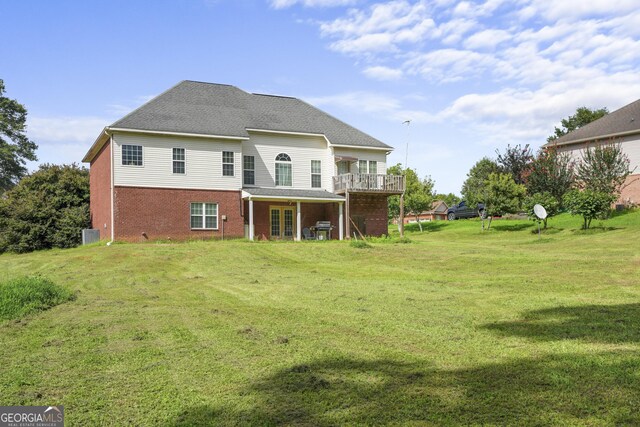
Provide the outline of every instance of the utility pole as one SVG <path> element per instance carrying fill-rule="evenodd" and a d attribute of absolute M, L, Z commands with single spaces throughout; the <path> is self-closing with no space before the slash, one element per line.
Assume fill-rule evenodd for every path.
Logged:
<path fill-rule="evenodd" d="M 407 120 L 402 123 L 407 125 L 406 139 L 405 162 L 403 172 L 403 192 L 400 197 L 400 237 L 404 237 L 404 197 L 406 189 L 406 177 L 408 165 L 408 159 L 409 137 L 409 129 L 411 120 Z"/>

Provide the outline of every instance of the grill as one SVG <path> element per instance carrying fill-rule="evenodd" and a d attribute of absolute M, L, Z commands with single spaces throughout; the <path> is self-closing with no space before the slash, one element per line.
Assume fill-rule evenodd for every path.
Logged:
<path fill-rule="evenodd" d="M 311 227 L 312 231 L 316 234 L 318 240 L 331 239 L 331 231 L 334 228 L 330 221 L 317 221 L 315 226 Z"/>

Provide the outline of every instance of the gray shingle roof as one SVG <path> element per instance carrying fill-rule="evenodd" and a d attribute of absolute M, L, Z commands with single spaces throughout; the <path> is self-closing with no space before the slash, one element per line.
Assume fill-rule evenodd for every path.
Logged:
<path fill-rule="evenodd" d="M 299 198 L 316 199 L 330 199 L 338 201 L 344 200 L 344 197 L 324 190 L 310 190 L 292 189 L 270 188 L 243 188 L 243 191 L 253 196 L 259 196 L 277 198 L 288 198 L 295 199 Z"/>
<path fill-rule="evenodd" d="M 562 145 L 577 142 L 590 141 L 620 134 L 624 134 L 640 132 L 640 99 L 606 115 L 599 119 L 569 133 L 548 144 L 558 144 Z"/>
<path fill-rule="evenodd" d="M 114 123 L 111 127 L 117 128 L 238 137 L 249 137 L 247 129 L 253 129 L 324 134 L 332 144 L 393 149 L 380 141 L 360 131 L 299 99 L 288 97 L 247 93 L 233 86 L 189 81 L 183 81 Z"/>

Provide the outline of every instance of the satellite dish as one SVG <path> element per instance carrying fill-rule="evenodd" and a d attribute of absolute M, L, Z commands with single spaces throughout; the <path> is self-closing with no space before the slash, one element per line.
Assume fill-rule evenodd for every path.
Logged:
<path fill-rule="evenodd" d="M 539 204 L 535 204 L 533 208 L 535 214 L 539 219 L 544 220 L 547 216 L 548 215 L 545 208 L 541 205 Z"/>

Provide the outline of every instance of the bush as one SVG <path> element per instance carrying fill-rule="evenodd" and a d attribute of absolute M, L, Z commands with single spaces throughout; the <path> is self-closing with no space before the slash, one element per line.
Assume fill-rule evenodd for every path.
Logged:
<path fill-rule="evenodd" d="M 371 245 L 364 240 L 357 240 L 353 239 L 355 240 L 351 240 L 350 245 L 352 247 L 359 249 L 367 249 L 372 247 Z"/>
<path fill-rule="evenodd" d="M 0 320 L 10 320 L 20 318 L 34 312 L 42 311 L 71 300 L 75 299 L 75 295 L 70 291 L 53 283 L 51 280 L 42 277 L 37 276 L 33 277 L 23 277 L 8 281 L 0 284 Z"/>
<path fill-rule="evenodd" d="M 602 192 L 587 189 L 583 190 L 573 190 L 564 195 L 564 205 L 572 215 L 581 215 L 583 218 L 583 229 L 589 229 L 592 220 L 596 218 L 603 219 L 607 217 L 611 209 L 611 204 L 616 200 L 616 195 L 611 194 L 606 192 Z"/>
<path fill-rule="evenodd" d="M 542 193 L 537 193 L 526 197 L 524 203 L 524 207 L 529 218 L 534 221 L 538 221 L 539 220 L 533 209 L 536 204 L 542 205 L 545 209 L 547 213 L 547 218 L 543 219 L 544 229 L 547 229 L 547 219 L 554 216 L 559 212 L 559 204 L 555 196 L 549 192 L 544 192 Z"/>
<path fill-rule="evenodd" d="M 44 249 L 74 247 L 81 243 L 81 230 L 90 226 L 89 201 L 89 180 L 88 171 L 75 165 L 42 165 L 38 171 L 20 181 L 18 185 L 6 193 L 0 200 L 0 253 L 7 251 L 18 252 L 26 252 Z"/>

